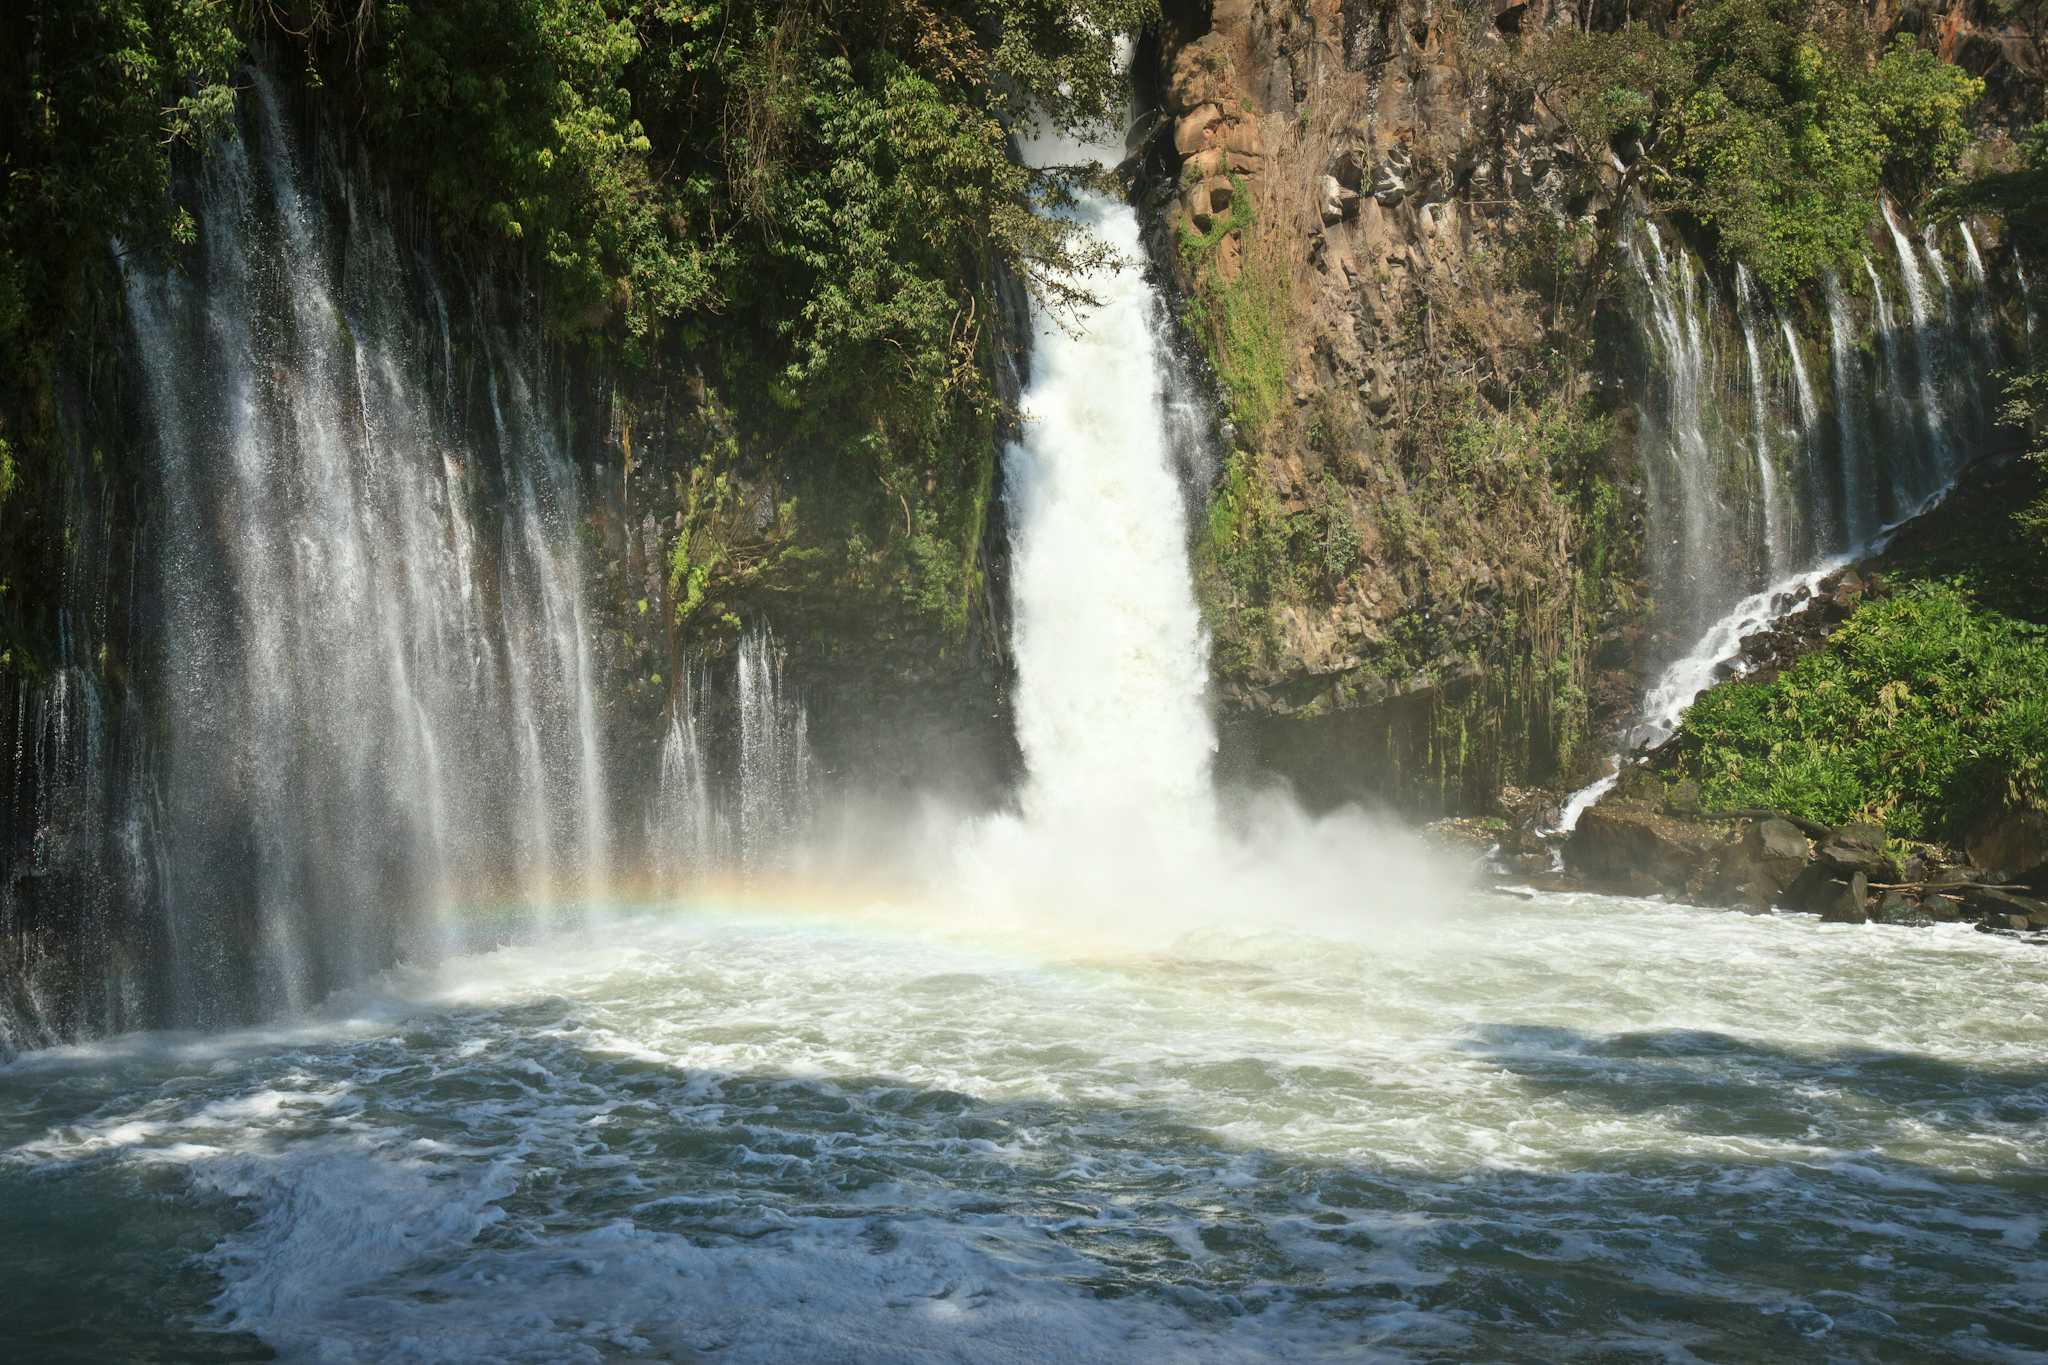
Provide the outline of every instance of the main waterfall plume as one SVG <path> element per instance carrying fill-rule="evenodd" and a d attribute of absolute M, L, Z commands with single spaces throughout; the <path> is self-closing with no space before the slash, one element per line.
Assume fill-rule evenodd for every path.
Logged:
<path fill-rule="evenodd" d="M 1137 818 L 1201 821 L 1208 810 L 1214 732 L 1207 708 L 1207 658 L 1188 563 L 1186 518 L 1164 411 L 1166 377 L 1158 300 L 1143 273 L 1138 219 L 1129 204 L 1083 192 L 1073 214 L 1120 256 L 1123 268 L 1082 281 L 1100 301 L 1071 319 L 1041 308 L 1036 317 L 1031 382 L 1023 400 L 1025 431 L 1004 457 L 1014 542 L 1013 601 L 1017 726 L 1029 775 L 1022 799 L 1027 820 Z M 1028 158 L 1040 164 L 1115 163 L 1121 144 L 1077 142 L 1046 136 L 1028 146 Z"/>

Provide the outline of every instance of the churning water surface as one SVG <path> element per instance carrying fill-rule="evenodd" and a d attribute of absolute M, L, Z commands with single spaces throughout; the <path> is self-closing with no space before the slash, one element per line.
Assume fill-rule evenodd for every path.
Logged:
<path fill-rule="evenodd" d="M 1569 896 L 1525 902 L 1467 895 L 1380 918 L 1260 931 L 1255 913 L 1139 946 L 1085 933 L 999 930 L 939 914 L 697 905 L 617 910 L 586 932 L 395 974 L 288 1022 L 228 1035 L 138 1035 L 28 1055 L 0 1071 L 0 1269 L 11 1358 L 398 1361 L 2012 1360 L 2048 1352 L 2048 981 L 2038 949 L 1953 927 L 1910 932 Z"/>

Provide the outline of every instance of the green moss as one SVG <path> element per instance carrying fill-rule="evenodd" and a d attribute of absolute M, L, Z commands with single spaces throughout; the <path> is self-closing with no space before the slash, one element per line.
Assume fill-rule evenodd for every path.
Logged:
<path fill-rule="evenodd" d="M 1190 300 L 1184 322 L 1206 351 L 1226 396 L 1233 422 L 1247 435 L 1262 433 L 1279 414 L 1285 390 L 1292 322 L 1292 288 L 1284 260 L 1255 248 L 1251 232 L 1256 217 L 1243 180 L 1233 175 L 1231 207 L 1199 233 L 1183 218 L 1179 228 L 1179 250 L 1184 273 L 1190 284 Z M 1239 274 L 1226 281 L 1216 262 L 1223 243 L 1236 234 L 1241 248 Z"/>

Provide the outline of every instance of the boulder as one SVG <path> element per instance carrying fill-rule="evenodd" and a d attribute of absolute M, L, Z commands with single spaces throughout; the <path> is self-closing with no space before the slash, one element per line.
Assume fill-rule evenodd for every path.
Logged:
<path fill-rule="evenodd" d="M 1711 825 L 1670 818 L 1646 803 L 1609 798 L 1584 813 L 1565 846 L 1564 855 L 1568 865 L 1592 887 L 1628 894 L 1692 896 L 1704 884 L 1725 843 L 1724 831 Z"/>
<path fill-rule="evenodd" d="M 1772 885 L 1774 898 L 1792 884 L 1807 864 L 1811 849 L 1808 839 L 1800 829 L 1784 820 L 1772 818 L 1754 821 L 1744 833 L 1742 846 L 1750 861 L 1764 871 Z"/>
<path fill-rule="evenodd" d="M 1167 105 L 1176 112 L 1184 112 L 1205 104 L 1219 103 L 1233 96 L 1233 73 L 1228 38 L 1219 32 L 1211 32 L 1182 50 L 1173 65 L 1167 92 Z"/>
<path fill-rule="evenodd" d="M 1936 893 L 1922 896 L 1919 907 L 1921 916 L 1929 921 L 1939 923 L 1955 922 L 1961 918 L 1960 902 L 1956 897 Z"/>
<path fill-rule="evenodd" d="M 1327 164 L 1327 174 L 1345 188 L 1363 192 L 1367 181 L 1366 162 L 1363 154 L 1358 148 L 1348 148 L 1333 154 Z"/>
<path fill-rule="evenodd" d="M 1209 147 L 1214 139 L 1216 126 L 1223 117 L 1221 108 L 1211 103 L 1201 105 L 1182 117 L 1175 126 L 1175 147 L 1177 152 L 1185 156 Z"/>
<path fill-rule="evenodd" d="M 1887 837 L 1883 827 L 1867 823 L 1851 823 L 1833 831 L 1817 843 L 1814 852 L 1815 861 L 1841 877 L 1860 872 L 1871 880 L 1895 882 L 1903 880 L 1899 866 L 1886 849 Z"/>
<path fill-rule="evenodd" d="M 1219 147 L 1210 147 L 1187 156 L 1183 162 L 1181 173 L 1183 180 L 1197 181 L 1223 174 L 1227 171 L 1226 149 Z"/>
<path fill-rule="evenodd" d="M 1869 918 L 1866 907 L 1868 895 L 1867 879 L 1861 871 L 1852 873 L 1846 886 L 1836 882 L 1834 892 L 1823 903 L 1820 913 L 1823 922 L 1856 924 L 1864 924 Z"/>
<path fill-rule="evenodd" d="M 1876 922 L 1894 925 L 1923 924 L 1929 922 L 1928 918 L 1920 913 L 1918 906 L 1910 898 L 1895 890 L 1888 890 L 1881 895 L 1871 913 L 1871 918 Z"/>
<path fill-rule="evenodd" d="M 1360 198 L 1358 193 L 1346 187 L 1333 176 L 1324 174 L 1319 185 L 1319 214 L 1324 225 L 1334 224 L 1345 218 L 1356 214 Z"/>
<path fill-rule="evenodd" d="M 1205 233 L 1209 231 L 1216 217 L 1227 214 L 1234 202 L 1235 190 L 1231 181 L 1226 177 L 1217 176 L 1190 186 L 1184 193 L 1184 205 L 1190 221 L 1196 231 Z"/>
<path fill-rule="evenodd" d="M 2028 924 L 2009 927 L 2048 929 L 2048 901 L 1989 887 L 1972 887 L 1962 891 L 1961 914 L 1969 918 L 1997 922 L 2018 918 L 2026 920 Z"/>
<path fill-rule="evenodd" d="M 2038 866 L 2048 865 L 2048 812 L 2031 808 L 2004 809 L 1978 823 L 1965 837 L 1965 848 L 1972 862 L 1981 868 L 2011 873 L 2031 872 Z"/>

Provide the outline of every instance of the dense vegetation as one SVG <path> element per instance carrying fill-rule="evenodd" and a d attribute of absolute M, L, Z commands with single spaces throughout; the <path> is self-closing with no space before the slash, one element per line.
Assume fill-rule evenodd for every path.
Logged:
<path fill-rule="evenodd" d="M 1156 0 L 465 0 L 267 0 L 28 0 L 0 22 L 8 63 L 5 209 L 0 209 L 0 345 L 51 336 L 111 237 L 131 249 L 173 249 L 194 231 L 169 194 L 174 162 L 232 122 L 234 65 L 252 45 L 304 70 L 366 138 L 395 183 L 416 186 L 458 259 L 527 287 L 552 335 L 615 366 L 701 376 L 750 451 L 783 453 L 776 483 L 805 493 L 789 534 L 822 550 L 824 572 L 879 574 L 913 606 L 958 627 L 969 587 L 961 546 L 978 536 L 999 407 L 989 385 L 999 275 L 1010 271 L 1054 299 L 1073 296 L 1068 274 L 1100 253 L 1054 213 L 1075 173 L 1028 170 L 1006 155 L 1008 128 L 1034 118 L 1070 126 L 1105 117 L 1121 90 L 1114 40 L 1148 20 Z"/>
<path fill-rule="evenodd" d="M 1614 157 L 1624 167 L 1624 188 L 1655 210 L 1695 222 L 1724 258 L 1746 264 L 1771 290 L 1789 292 L 1860 255 L 1881 189 L 1912 204 L 1953 176 L 1971 140 L 1965 114 L 1983 89 L 1982 81 L 1900 35 L 1878 53 L 1862 11 L 1827 0 L 1704 0 L 1675 14 L 1633 20 L 1612 31 L 1566 31 L 1538 48 L 1531 66 L 1545 105 L 1562 119 L 1588 174 L 1601 175 Z"/>
<path fill-rule="evenodd" d="M 2038 804 L 2048 789 L 2048 625 L 2015 617 L 1985 603 L 1965 579 L 1920 582 L 1858 609 L 1828 644 L 1768 683 L 1738 682 L 1713 689 L 1688 710 L 1681 735 L 1682 761 L 1712 808 L 1769 806 L 1830 824 L 1862 817 L 1882 822 L 1899 838 L 1961 840 L 1978 821 L 2007 804 Z"/>

